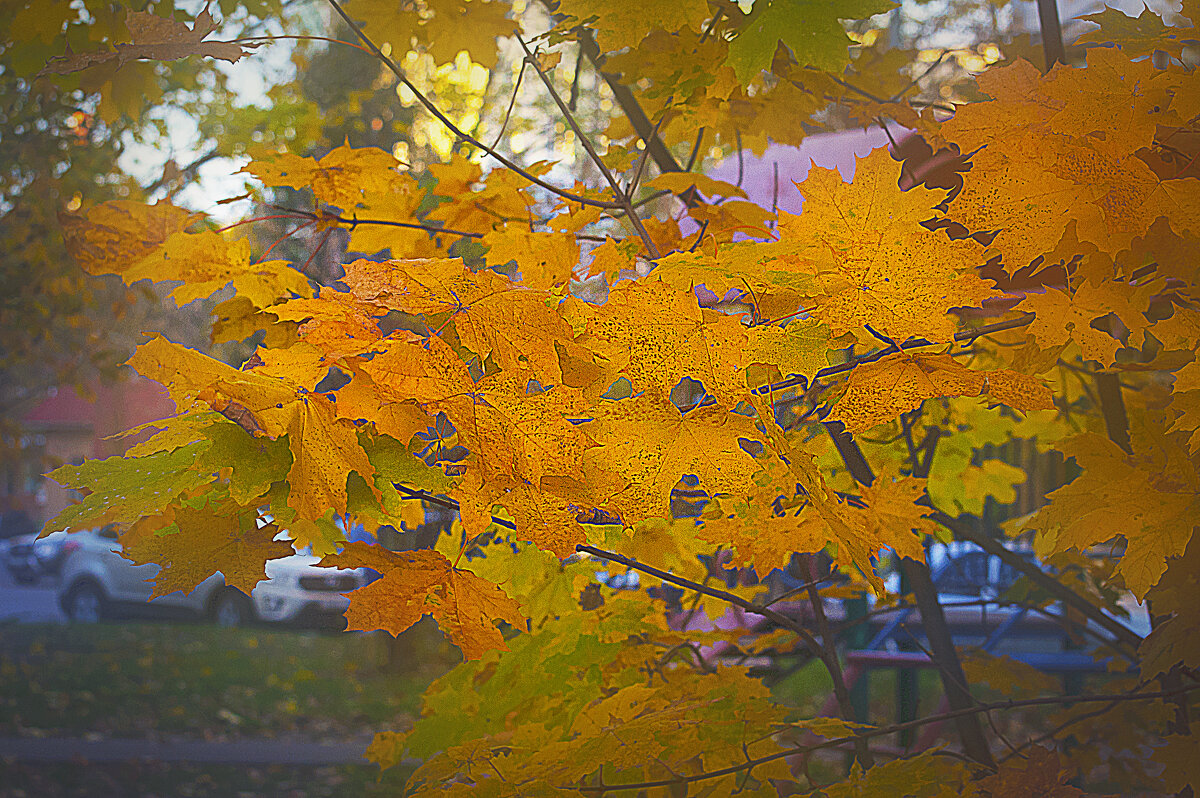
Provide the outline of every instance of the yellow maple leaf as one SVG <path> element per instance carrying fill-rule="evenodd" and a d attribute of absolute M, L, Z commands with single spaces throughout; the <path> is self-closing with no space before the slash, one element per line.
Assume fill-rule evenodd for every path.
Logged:
<path fill-rule="evenodd" d="M 162 515 L 143 518 L 121 534 L 122 555 L 136 564 L 157 563 L 161 568 L 154 580 L 153 598 L 179 591 L 188 593 L 214 573 L 221 572 L 227 584 L 249 594 L 258 582 L 267 578 L 264 564 L 268 560 L 290 556 L 294 552 L 290 542 L 273 540 L 280 530 L 273 524 L 259 524 L 256 510 L 244 510 L 229 502 L 222 503 L 214 497 L 201 503 L 191 502 L 170 509 Z"/>
<path fill-rule="evenodd" d="M 584 426 L 600 445 L 585 454 L 585 464 L 596 469 L 587 481 L 608 496 L 600 505 L 630 524 L 667 512 L 671 491 L 685 474 L 698 475 L 702 488 L 711 493 L 743 493 L 750 484 L 750 478 L 759 467 L 754 458 L 741 448 L 739 440 L 757 440 L 761 437 L 748 417 L 727 412 L 718 406 L 700 407 L 682 416 L 673 405 L 643 396 L 600 404 L 595 413 L 595 421 Z"/>
<path fill-rule="evenodd" d="M 67 250 L 81 267 L 90 274 L 121 274 L 135 267 L 145 258 L 155 253 L 167 239 L 187 228 L 194 218 L 193 214 L 163 201 L 150 205 L 131 201 L 117 200 L 98 205 L 84 213 L 60 214 Z"/>
<path fill-rule="evenodd" d="M 364 24 L 365 30 L 378 44 L 389 43 L 394 51 L 403 54 L 415 46 L 425 50 L 433 57 L 435 64 L 451 62 L 459 51 L 467 49 L 473 61 L 491 69 L 496 65 L 497 52 L 495 37 L 512 35 L 516 24 L 507 18 L 510 4 L 488 0 L 428 0 L 398 5 L 396 0 L 349 0 L 344 4 L 348 13 Z"/>
<path fill-rule="evenodd" d="M 464 444 L 474 454 L 470 464 L 488 478 L 500 477 L 535 484 L 546 474 L 582 477 L 582 453 L 592 444 L 585 430 L 567 421 L 566 413 L 570 405 L 571 389 L 563 386 L 531 394 L 528 390 L 529 375 L 503 371 L 477 381 L 473 380 L 465 363 L 439 338 L 390 341 L 386 350 L 361 367 L 394 401 L 413 400 L 430 414 L 445 412 Z"/>
<path fill-rule="evenodd" d="M 254 175 L 266 186 L 310 187 L 318 200 L 346 211 L 352 210 L 368 196 L 387 193 L 398 176 L 394 169 L 398 163 L 391 153 L 375 147 L 351 148 L 348 143 L 332 150 L 319 160 L 283 152 L 252 161 L 240 171 Z"/>
<path fill-rule="evenodd" d="M 335 359 L 362 355 L 376 349 L 383 336 L 378 324 L 378 317 L 384 315 L 385 309 L 374 303 L 364 301 L 349 293 L 323 287 L 318 297 L 295 299 L 270 307 L 270 312 L 283 321 L 301 322 L 297 332 L 306 343 Z"/>
<path fill-rule="evenodd" d="M 593 386 L 593 393 L 602 393 L 619 377 L 628 378 L 634 392 L 643 391 L 665 401 L 673 387 L 685 376 L 702 382 L 707 392 L 727 407 L 733 407 L 745 392 L 744 375 L 747 330 L 736 318 L 701 309 L 694 295 L 652 278 L 616 284 L 603 305 L 594 306 L 572 297 L 566 300 L 561 313 L 580 331 L 575 342 L 592 353 L 601 375 Z"/>
<path fill-rule="evenodd" d="M 915 336 L 936 342 L 951 342 L 957 321 L 947 313 L 951 308 L 972 307 L 1002 295 L 973 272 L 984 262 L 983 247 L 972 239 L 952 240 L 941 230 L 929 230 L 920 224 L 935 216 L 934 207 L 944 199 L 944 192 L 919 186 L 902 192 L 898 185 L 902 167 L 882 148 L 858 160 L 853 183 L 844 183 L 838 170 L 814 167 L 799 188 L 805 199 L 804 212 L 798 216 L 780 213 L 779 227 L 783 243 L 792 243 L 790 257 L 811 263 L 821 290 L 808 314 L 829 325 L 835 335 L 853 331 L 863 343 L 872 339 L 864 326 L 869 325 L 878 333 L 901 342 Z"/>
<path fill-rule="evenodd" d="M 595 32 L 595 38 L 602 51 L 609 52 L 637 46 L 650 31 L 660 30 L 670 33 L 686 27 L 698 33 L 709 15 L 708 4 L 702 0 L 683 0 L 662 4 L 647 4 L 631 0 L 564 0 L 559 7 L 559 12 L 575 19 L 564 23 L 564 27 L 571 27 L 595 19 L 588 27 Z"/>
<path fill-rule="evenodd" d="M 503 229 L 490 232 L 482 238 L 482 243 L 490 248 L 485 256 L 490 266 L 502 266 L 511 261 L 515 261 L 523 283 L 532 288 L 545 290 L 570 281 L 574 269 L 579 263 L 579 248 L 573 235 L 566 233 L 532 232 L 509 225 Z"/>
<path fill-rule="evenodd" d="M 350 593 L 350 606 L 345 612 L 350 630 L 384 630 L 394 635 L 400 634 L 425 615 L 431 615 L 448 638 L 461 649 L 466 660 L 478 659 L 490 650 L 508 650 L 494 622 L 503 621 L 524 632 L 526 620 L 517 603 L 507 596 L 501 588 L 468 570 L 456 568 L 440 552 L 425 550 L 397 553 L 375 545 L 357 542 L 347 544 L 341 552 L 323 557 L 320 566 L 369 567 L 381 573 L 381 578 Z"/>
<path fill-rule="evenodd" d="M 525 287 L 489 270 L 472 272 L 458 258 L 378 262 L 360 260 L 347 265 L 345 281 L 355 296 L 380 307 L 409 313 L 431 315 L 449 313 L 460 342 L 483 360 L 491 357 L 503 368 L 528 368 L 546 387 L 563 381 L 554 341 L 570 342 L 571 330 L 554 310 L 548 294 Z"/>
<path fill-rule="evenodd" d="M 1070 294 L 1055 288 L 1048 288 L 1044 294 L 1026 293 L 1019 307 L 1037 314 L 1028 329 L 1042 348 L 1048 349 L 1074 339 L 1080 346 L 1085 359 L 1096 360 L 1103 366 L 1114 366 L 1117 351 L 1123 344 L 1109 332 L 1091 326 L 1091 322 L 1112 312 L 1130 329 L 1144 330 L 1148 324 L 1143 314 L 1155 292 L 1153 286 L 1136 286 L 1108 279 L 1097 285 L 1085 281 Z"/>
<path fill-rule="evenodd" d="M 235 403 L 239 413 L 246 413 L 256 429 L 274 439 L 287 434 L 293 460 L 287 476 L 291 489 L 287 503 L 306 519 L 320 518 L 331 507 L 340 513 L 346 510 L 346 477 L 351 472 L 358 472 L 371 486 L 374 469 L 358 441 L 354 425 L 338 418 L 332 401 L 323 395 L 309 393 L 296 383 L 251 372 L 241 372 L 200 353 L 156 337 L 140 347 L 127 363 L 140 373 L 165 385 L 179 406 L 188 408 L 197 397 L 220 411 Z"/>
<path fill-rule="evenodd" d="M 1024 412 L 1053 408 L 1052 392 L 1039 378 L 1010 370 L 976 371 L 961 365 L 950 355 L 924 355 L 901 352 L 856 367 L 850 375 L 845 393 L 828 418 L 842 422 L 850 432 L 861 432 L 919 406 L 926 399 L 949 396 L 987 396 Z"/>
<path fill-rule="evenodd" d="M 230 241 L 214 231 L 202 231 L 194 234 L 176 233 L 170 236 L 159 249 L 143 258 L 124 272 L 124 277 L 129 283 L 143 278 L 155 281 L 180 280 L 184 283 L 173 290 L 172 297 L 181 306 L 196 299 L 209 296 L 230 283 L 239 295 L 248 298 L 255 308 L 264 308 L 289 295 L 308 296 L 312 294 L 307 278 L 286 261 L 270 261 L 251 263 L 249 239 Z"/>
<path fill-rule="evenodd" d="M 506 509 L 511 516 L 515 527 L 512 537 L 517 540 L 532 542 L 537 547 L 564 559 L 574 554 L 577 544 L 584 542 L 587 536 L 577 520 L 581 510 L 569 499 L 529 482 L 500 478 L 489 480 L 486 485 L 475 484 L 472 480 L 464 480 L 452 494 L 459 501 L 462 521 L 468 533 L 474 535 L 482 533 L 492 523 L 492 510 L 497 505 Z"/>
<path fill-rule="evenodd" d="M 1166 435 L 1153 438 L 1153 448 L 1134 458 L 1105 437 L 1090 432 L 1063 441 L 1058 448 L 1084 468 L 1084 473 L 1069 484 L 1048 494 L 1050 501 L 1026 525 L 1041 532 L 1035 546 L 1041 556 L 1074 548 L 1082 551 L 1122 535 L 1127 545 L 1116 568 L 1127 586 L 1140 601 L 1165 571 L 1168 557 L 1183 555 L 1200 515 L 1200 479 L 1193 469 L 1172 468 L 1169 472 L 1160 471 L 1163 456 L 1177 448 Z M 1156 463 L 1160 469 L 1145 470 Z M 1187 463 L 1186 456 L 1176 460 Z"/>
<path fill-rule="evenodd" d="M 389 249 L 394 258 L 430 257 L 436 253 L 436 247 L 428 231 L 391 225 L 361 223 L 351 229 L 348 250 L 370 254 Z M 358 220 L 420 224 L 416 211 L 427 195 L 410 173 L 406 172 L 395 176 L 384 192 L 365 192 L 355 215 Z"/>
<path fill-rule="evenodd" d="M 790 316 L 803 309 L 806 301 L 820 294 L 821 289 L 816 278 L 817 265 L 799 253 L 803 246 L 797 242 L 742 242 L 714 247 L 707 244 L 692 251 L 673 253 L 659 260 L 654 275 L 661 280 L 682 289 L 703 286 L 720 298 L 725 298 L 731 291 L 744 292 L 741 298 L 744 303 L 752 305 L 761 319 L 766 320 Z"/>

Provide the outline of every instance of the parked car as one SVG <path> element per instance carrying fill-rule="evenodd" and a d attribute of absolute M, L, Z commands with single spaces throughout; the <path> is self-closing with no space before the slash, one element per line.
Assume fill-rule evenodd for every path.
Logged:
<path fill-rule="evenodd" d="M 59 531 L 40 539 L 36 532 L 18 536 L 0 542 L 0 560 L 16 582 L 23 584 L 33 584 L 43 577 L 55 577 L 59 574 L 63 560 L 68 552 L 74 550 L 78 544 L 69 538 L 65 531 Z"/>
<path fill-rule="evenodd" d="M 310 554 L 296 554 L 266 562 L 267 579 L 258 583 L 249 596 L 234 587 L 227 586 L 221 573 L 212 574 L 189 593 L 177 592 L 150 600 L 153 579 L 160 569 L 157 564 L 136 565 L 121 555 L 116 529 L 112 526 L 70 533 L 61 565 L 59 603 L 66 616 L 75 622 L 94 622 L 109 618 L 148 615 L 209 618 L 220 625 L 233 626 L 262 622 L 341 628 L 346 624 L 342 615 L 350 600 L 341 594 L 362 586 L 370 580 L 365 569 L 338 569 L 315 566 L 320 559 Z"/>

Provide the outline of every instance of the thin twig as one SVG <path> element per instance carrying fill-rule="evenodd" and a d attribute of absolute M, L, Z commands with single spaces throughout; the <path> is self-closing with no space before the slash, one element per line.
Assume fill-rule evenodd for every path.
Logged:
<path fill-rule="evenodd" d="M 795 620 L 767 607 L 755 603 L 729 592 L 708 586 L 670 573 L 645 564 L 627 556 L 597 548 L 588 544 L 578 544 L 575 551 L 591 554 L 599 558 L 618 563 L 686 589 L 705 594 L 739 607 L 748 612 L 762 616 L 773 622 L 798 634 L 818 657 L 823 656 L 822 646 L 811 633 Z"/>
<path fill-rule="evenodd" d="M 501 126 L 492 145 L 493 150 L 499 145 L 511 116 L 520 89 L 527 64 L 523 60 L 514 86 L 512 95 Z"/>
<path fill-rule="evenodd" d="M 516 38 L 526 55 L 525 61 L 534 69 L 570 127 L 613 191 L 617 206 L 624 210 L 630 222 L 643 242 L 651 259 L 661 257 L 659 250 L 638 216 L 628 195 L 622 191 L 615 177 L 596 151 L 592 143 L 560 96 L 534 55 L 521 36 L 517 35 Z"/>
<path fill-rule="evenodd" d="M 1175 689 L 1146 693 L 1097 694 L 1053 696 L 1020 700 L 1014 699 L 985 703 L 966 708 L 928 716 L 911 721 L 863 730 L 854 734 L 804 746 L 797 746 L 717 770 L 668 779 L 614 785 L 592 786 L 573 786 L 569 789 L 581 792 L 603 794 L 620 790 L 636 790 L 689 784 L 735 774 L 762 764 L 793 756 L 852 744 L 858 739 L 870 739 L 982 712 L 1018 709 L 1035 706 L 1064 705 L 1087 703 L 1153 700 L 1177 696 L 1200 689 L 1200 684 Z"/>
<path fill-rule="evenodd" d="M 635 172 L 628 186 L 624 192 L 626 198 L 631 198 L 636 190 L 641 179 L 649 154 L 649 140 L 643 140 L 643 151 L 641 155 Z M 660 116 L 651 133 L 651 138 L 656 137 L 660 127 L 666 115 Z"/>
<path fill-rule="evenodd" d="M 812 607 L 822 645 L 822 658 L 826 665 L 830 675 L 836 699 L 843 719 L 849 722 L 860 722 L 855 713 L 852 701 L 837 654 L 836 643 L 824 611 L 823 601 L 815 584 L 810 583 L 808 587 L 809 602 Z M 867 740 L 855 740 L 855 758 L 864 769 L 870 768 L 874 763 Z"/>
<path fill-rule="evenodd" d="M 563 189 L 545 181 L 529 172 L 494 149 L 481 142 L 459 128 L 430 100 L 411 82 L 401 68 L 388 56 L 383 53 L 379 48 L 346 13 L 337 0 L 327 0 L 337 13 L 351 28 L 365 45 L 414 95 L 421 105 L 459 139 L 484 152 L 527 180 L 563 198 L 583 204 L 603 208 L 618 208 L 625 207 L 619 202 L 611 202 L 591 199 Z"/>

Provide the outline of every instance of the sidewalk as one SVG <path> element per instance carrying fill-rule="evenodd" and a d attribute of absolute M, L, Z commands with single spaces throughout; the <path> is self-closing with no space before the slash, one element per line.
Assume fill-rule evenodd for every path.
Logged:
<path fill-rule="evenodd" d="M 81 760 L 100 763 L 136 760 L 254 765 L 283 764 L 299 765 L 370 764 L 362 757 L 372 738 L 334 743 L 319 743 L 305 740 L 267 739 L 257 738 L 233 741 L 112 739 L 101 740 L 61 737 L 0 737 L 0 759 L 12 758 L 21 761 L 63 762 Z"/>

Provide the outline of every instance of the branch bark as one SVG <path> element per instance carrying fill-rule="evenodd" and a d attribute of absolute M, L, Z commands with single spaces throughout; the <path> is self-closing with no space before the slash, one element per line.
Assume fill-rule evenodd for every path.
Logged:
<path fill-rule="evenodd" d="M 906 558 L 901 560 L 901 565 L 913 591 L 921 616 L 924 629 L 933 653 L 937 660 L 944 692 L 952 710 L 966 710 L 977 705 L 967 689 L 967 680 L 955 647 L 927 565 Z M 860 484 L 869 486 L 874 482 L 875 476 L 857 444 L 840 422 L 828 422 L 825 426 L 853 478 Z M 975 761 L 989 767 L 994 767 L 994 761 L 977 714 L 966 713 L 954 719 L 966 755 Z"/>

